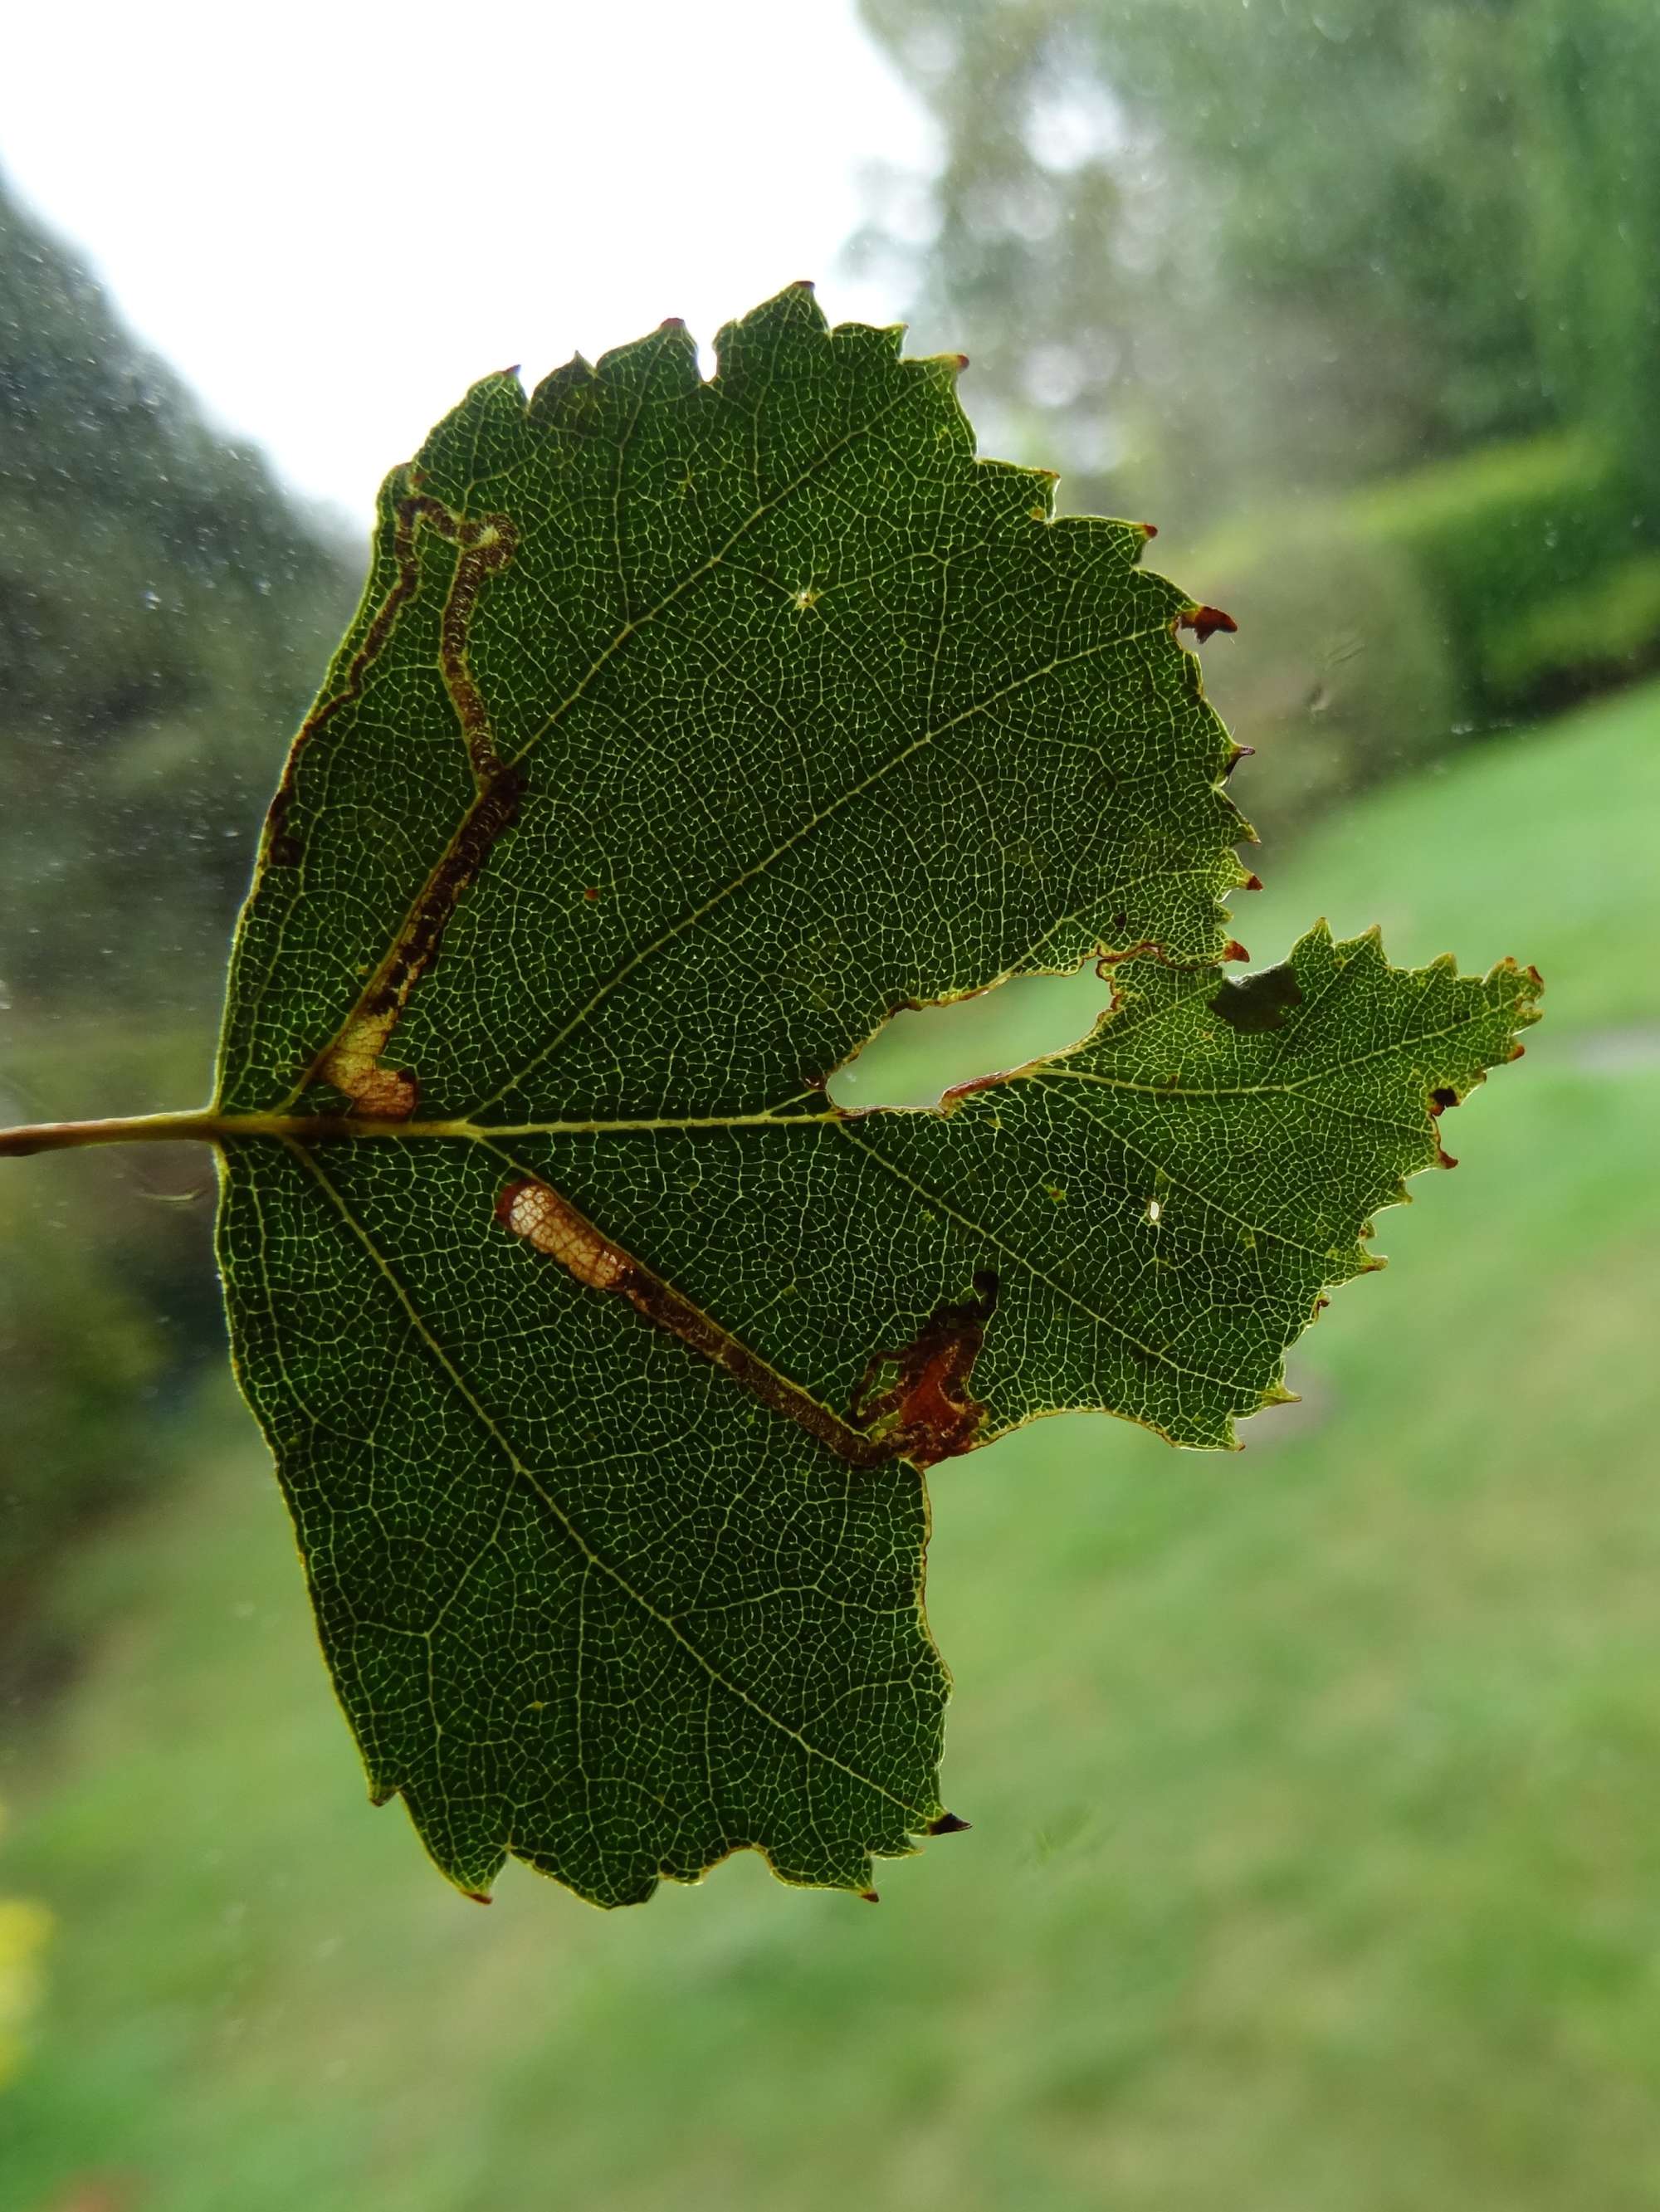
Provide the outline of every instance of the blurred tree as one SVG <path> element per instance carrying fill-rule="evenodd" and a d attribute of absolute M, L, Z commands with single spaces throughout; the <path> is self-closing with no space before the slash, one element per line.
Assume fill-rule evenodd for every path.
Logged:
<path fill-rule="evenodd" d="M 355 563 L 320 526 L 293 511 L 255 452 L 213 434 L 174 378 L 123 331 L 97 284 L 0 186 L 0 760 L 9 800 L 0 822 L 0 866 L 10 895 L 0 928 L 0 969 L 15 1008 L 42 1000 L 90 1011 L 121 1005 L 141 977 L 152 1015 L 158 964 L 172 967 L 167 995 L 192 1012 L 216 996 L 223 941 L 251 865 L 252 838 L 283 742 L 314 685 L 352 599 Z M 35 928 L 36 895 L 51 879 L 52 936 Z"/>
<path fill-rule="evenodd" d="M 875 215 L 857 247 L 909 295 L 928 343 L 970 345 L 974 415 L 988 448 L 1061 465 L 1066 505 L 1153 517 L 1165 531 L 1206 537 L 1182 568 L 1243 619 L 1242 639 L 1210 663 L 1219 702 L 1259 754 L 1240 792 L 1270 838 L 1352 788 L 1531 708 L 1619 680 L 1660 655 L 1660 419 L 1651 398 L 1659 366 L 1660 10 L 1651 0 L 861 0 L 866 24 L 934 112 L 944 150 L 936 179 L 873 179 Z"/>
<path fill-rule="evenodd" d="M 1189 513 L 1202 483 L 1207 513 L 1277 489 L 1345 484 L 1479 443 L 1575 422 L 1587 410 L 1660 445 L 1644 401 L 1653 370 L 1660 160 L 1650 122 L 1660 95 L 1660 10 L 1637 0 L 862 0 L 866 22 L 935 113 L 946 147 L 928 228 L 890 179 L 865 247 L 909 254 L 918 306 L 972 329 L 980 380 L 1013 416 L 1048 416 L 1040 442 L 1066 457 L 1079 500 L 1098 504 L 1117 477 Z"/>
<path fill-rule="evenodd" d="M 6 1118 L 83 1110 L 91 1101 L 140 1110 L 205 1091 L 228 937 L 283 745 L 351 609 L 356 565 L 326 528 L 292 508 L 255 453 L 214 434 L 175 379 L 131 341 L 88 274 L 0 187 L 0 1033 L 10 1047 L 0 1068 Z M 51 1663 L 24 1591 L 87 1514 L 149 1492 L 168 1469 L 171 1444 L 162 1413 L 200 1362 L 223 1355 L 207 1245 L 210 1208 L 155 1201 L 207 1193 L 198 1162 L 137 1173 L 122 1167 L 75 1193 L 49 1172 L 9 1179 L 0 1217 L 0 1601 L 13 1679 Z"/>
<path fill-rule="evenodd" d="M 1654 122 L 1660 107 L 1660 13 L 1649 0 L 1525 0 L 1518 10 L 1518 46 L 1532 123 L 1523 164 L 1529 181 L 1535 332 L 1544 386 L 1560 417 L 1591 421 L 1622 455 L 1638 494 L 1651 509 L 1660 514 L 1660 415 L 1653 398 L 1660 377 L 1660 142 Z"/>

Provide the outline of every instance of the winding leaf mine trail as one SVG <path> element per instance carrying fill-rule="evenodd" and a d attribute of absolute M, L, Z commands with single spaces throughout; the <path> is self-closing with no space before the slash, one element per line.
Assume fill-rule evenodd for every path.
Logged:
<path fill-rule="evenodd" d="M 972 1448 L 987 1408 L 970 1395 L 972 1371 L 998 1297 L 998 1277 L 988 1268 L 975 1274 L 972 1298 L 939 1303 L 909 1343 L 872 1355 L 845 1417 L 785 1376 L 639 1258 L 615 1243 L 551 1185 L 517 1170 L 497 1194 L 496 1223 L 595 1292 L 619 1292 L 649 1322 L 727 1373 L 761 1403 L 794 1422 L 850 1466 L 870 1469 L 902 1457 L 921 1471 Z M 419 1123 L 404 1118 L 223 1113 L 207 1110 L 0 1129 L 0 1157 L 18 1157 L 113 1143 L 276 1141 L 295 1151 L 319 1143 L 372 1139 L 448 1139 L 487 1143 L 502 1134 L 464 1121 Z M 794 1127 L 838 1117 L 833 1109 L 827 1115 L 789 1117 Z M 890 1369 L 894 1379 L 879 1392 L 875 1386 Z"/>
<path fill-rule="evenodd" d="M 496 1218 L 509 1231 L 564 1266 L 579 1281 L 597 1291 L 620 1292 L 649 1321 L 721 1369 L 763 1404 L 794 1421 L 847 1463 L 870 1468 L 901 1456 L 923 1469 L 969 1448 L 986 1409 L 968 1396 L 968 1383 L 996 1297 L 996 1278 L 988 1271 L 976 1277 L 975 1300 L 939 1304 L 910 1344 L 872 1358 L 845 1419 L 787 1378 L 642 1261 L 608 1240 L 556 1189 L 536 1178 L 508 1182 L 498 1197 Z M 868 1395 L 879 1371 L 889 1364 L 897 1371 L 893 1385 L 878 1396 Z"/>
<path fill-rule="evenodd" d="M 468 655 L 470 624 L 486 578 L 508 566 L 518 547 L 516 525 L 503 513 L 469 519 L 421 489 L 412 470 L 410 490 L 395 507 L 392 580 L 376 607 L 340 686 L 314 708 L 295 738 L 268 814 L 262 860 L 269 866 L 298 866 L 304 849 L 288 824 L 299 757 L 343 708 L 356 700 L 421 586 L 419 533 L 423 526 L 456 548 L 456 562 L 440 617 L 439 668 L 472 770 L 476 795 L 353 1009 L 331 1042 L 317 1054 L 287 1102 L 291 1107 L 314 1080 L 327 1080 L 356 1110 L 347 1117 L 175 1115 L 125 1123 L 64 1125 L 0 1136 L 0 1151 L 25 1152 L 103 1141 L 267 1137 L 291 1146 L 350 1136 L 481 1133 L 469 1127 L 413 1123 L 420 1088 L 413 1073 L 386 1066 L 383 1054 L 417 986 L 436 958 L 448 921 L 498 838 L 514 822 L 526 783 L 524 770 L 502 763 Z M 764 1405 L 799 1424 L 848 1464 L 870 1468 L 902 1456 L 921 1469 L 970 1447 L 985 1412 L 967 1387 L 997 1294 L 994 1275 L 976 1276 L 974 1299 L 940 1303 L 910 1344 L 873 1356 L 845 1418 L 791 1381 L 633 1255 L 611 1243 L 549 1184 L 522 1175 L 501 1191 L 496 1221 L 596 1291 L 620 1291 L 646 1319 L 727 1372 Z M 895 1378 L 879 1394 L 875 1383 L 890 1369 Z"/>
<path fill-rule="evenodd" d="M 476 793 L 467 812 L 415 899 L 388 950 L 337 1035 L 307 1068 L 293 1097 L 314 1080 L 325 1079 L 372 1119 L 403 1120 L 414 1113 L 420 1091 L 415 1075 L 383 1066 L 383 1054 L 416 986 L 435 961 L 450 918 L 496 841 L 515 820 L 526 780 L 521 770 L 504 765 L 497 753 L 487 709 L 469 663 L 468 638 L 471 618 L 486 578 L 508 566 L 518 547 L 517 526 L 505 513 L 465 518 L 417 488 L 397 503 L 393 542 L 395 574 L 350 664 L 344 683 L 313 710 L 295 738 L 267 817 L 262 862 L 273 866 L 296 866 L 303 856 L 300 841 L 286 825 L 294 795 L 296 764 L 307 745 L 344 706 L 360 697 L 369 672 L 392 640 L 403 611 L 418 593 L 421 579 L 418 533 L 423 525 L 457 548 L 456 562 L 440 617 L 439 668 L 472 770 Z"/>

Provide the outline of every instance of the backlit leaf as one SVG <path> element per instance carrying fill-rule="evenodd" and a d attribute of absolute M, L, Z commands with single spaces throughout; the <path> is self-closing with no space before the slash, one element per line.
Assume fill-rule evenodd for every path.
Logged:
<path fill-rule="evenodd" d="M 1391 970 L 1374 939 L 1308 935 L 1280 969 L 1224 980 L 1240 822 L 1220 787 L 1235 753 L 1176 634 L 1226 623 L 1140 566 L 1142 525 L 1055 517 L 1048 476 L 975 459 L 950 359 L 902 362 L 897 331 L 827 328 L 804 286 L 723 331 L 709 382 L 678 325 L 523 393 L 513 375 L 485 379 L 386 486 L 367 596 L 284 772 L 237 944 L 222 1054 L 222 1258 L 237 1360 L 294 1510 L 328 1658 L 379 1798 L 401 1792 L 433 1856 L 462 1888 L 483 1893 L 509 1852 L 608 1905 L 753 1845 L 788 1880 L 867 1890 L 873 1858 L 950 1826 L 936 1777 L 946 1679 L 921 1613 L 927 1469 L 1041 1413 L 1098 1407 L 1206 1446 L 1282 1391 L 1281 1356 L 1329 1287 L 1365 1268 L 1368 1217 L 1438 1156 L 1435 1116 L 1509 1054 L 1538 988 L 1529 971 Z M 824 1081 L 893 1012 L 1101 957 L 1113 1005 L 1084 1045 L 920 1113 L 835 1109 Z"/>

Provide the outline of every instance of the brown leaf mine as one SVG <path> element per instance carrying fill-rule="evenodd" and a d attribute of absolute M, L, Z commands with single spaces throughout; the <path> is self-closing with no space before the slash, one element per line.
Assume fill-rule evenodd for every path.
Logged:
<path fill-rule="evenodd" d="M 920 1468 L 946 1455 L 943 1449 L 919 1454 L 944 1427 L 973 1415 L 963 1442 L 945 1448 L 961 1450 L 982 1408 L 951 1404 L 945 1416 L 898 1422 L 877 1437 L 865 1436 L 857 1419 L 850 1423 L 771 1365 L 751 1347 L 633 1255 L 611 1242 L 556 1190 L 538 1180 L 525 1178 L 507 1184 L 498 1195 L 494 1212 L 502 1226 L 560 1264 L 591 1290 L 621 1292 L 644 1318 L 723 1370 L 763 1404 L 808 1431 L 837 1456 L 857 1468 L 875 1468 L 903 1455 Z M 941 1361 L 965 1357 L 970 1365 L 980 1338 L 965 1352 L 962 1328 L 940 1350 Z M 928 1328 L 939 1326 L 941 1315 L 977 1312 L 976 1308 L 941 1308 Z"/>
<path fill-rule="evenodd" d="M 998 1277 L 991 1270 L 980 1270 L 973 1276 L 974 1298 L 939 1305 L 909 1344 L 896 1351 L 873 1354 L 853 1396 L 849 1418 L 855 1429 L 879 1428 L 884 1442 L 922 1469 L 969 1449 L 987 1408 L 967 1395 L 970 1379 L 998 1297 Z M 868 1395 L 885 1366 L 897 1369 L 896 1382 L 875 1397 Z"/>
<path fill-rule="evenodd" d="M 507 1185 L 497 1200 L 496 1217 L 511 1232 L 526 1239 L 535 1249 L 559 1261 L 580 1281 L 594 1290 L 607 1291 L 623 1287 L 630 1262 L 629 1256 L 608 1243 L 593 1225 L 549 1185 L 532 1180 Z"/>
<path fill-rule="evenodd" d="M 1177 628 L 1193 630 L 1197 643 L 1202 645 L 1213 635 L 1219 632 L 1231 634 L 1237 632 L 1237 623 L 1232 617 L 1219 609 L 1205 605 L 1197 605 L 1183 611 L 1177 619 Z"/>

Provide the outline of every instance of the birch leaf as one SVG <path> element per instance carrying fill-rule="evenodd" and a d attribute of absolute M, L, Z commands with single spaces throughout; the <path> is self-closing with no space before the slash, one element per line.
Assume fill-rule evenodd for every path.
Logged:
<path fill-rule="evenodd" d="M 1224 780 L 1236 754 L 1177 635 L 1229 625 L 1140 563 L 1143 525 L 1055 516 L 1047 474 L 976 459 L 952 359 L 902 362 L 898 331 L 828 327 L 802 285 L 721 331 L 709 381 L 678 324 L 524 392 L 512 374 L 483 380 L 385 487 L 366 598 L 283 771 L 233 958 L 215 1121 L 224 1162 L 220 1247 L 238 1365 L 293 1509 L 328 1662 L 380 1801 L 400 1793 L 437 1864 L 481 1896 L 511 1853 L 599 1904 L 633 1902 L 750 1846 L 787 1881 L 870 1893 L 873 1859 L 954 1827 L 936 1779 L 947 1679 L 922 1613 L 927 1470 L 1039 1413 L 1090 1407 L 1146 1423 L 1183 1445 L 1227 1446 L 1234 1420 L 1283 1395 L 1281 1356 L 1331 1286 L 1366 1268 L 1369 1217 L 1439 1155 L 1436 1116 L 1511 1053 L 1538 989 L 1531 971 L 1391 970 L 1375 941 L 1310 933 L 1280 968 L 1231 982 L 1225 899 L 1245 880 Z M 1099 959 L 1111 1005 L 1085 1044 L 915 1113 L 839 1111 L 824 1083 L 898 1009 Z"/>

